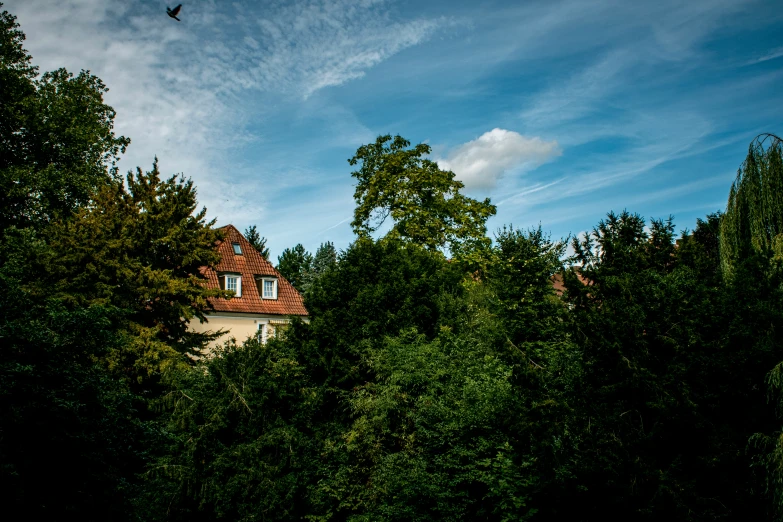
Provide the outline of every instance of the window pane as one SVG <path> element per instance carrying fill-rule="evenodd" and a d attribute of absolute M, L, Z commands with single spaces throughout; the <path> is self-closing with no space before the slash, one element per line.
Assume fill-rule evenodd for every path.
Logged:
<path fill-rule="evenodd" d="M 228 290 L 236 292 L 237 290 L 237 278 L 235 277 L 226 277 L 226 290 Z"/>
<path fill-rule="evenodd" d="M 265 280 L 264 283 L 263 297 L 266 298 L 274 298 L 274 281 Z"/>
<path fill-rule="evenodd" d="M 242 253 L 241 248 L 239 243 L 233 243 L 233 249 L 235 254 L 238 255 L 242 255 Z"/>

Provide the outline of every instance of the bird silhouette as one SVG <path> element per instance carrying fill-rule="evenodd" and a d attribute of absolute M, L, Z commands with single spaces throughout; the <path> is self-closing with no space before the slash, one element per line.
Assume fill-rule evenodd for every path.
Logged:
<path fill-rule="evenodd" d="M 178 4 L 173 10 L 171 8 L 167 7 L 167 14 L 172 18 L 178 21 L 182 21 L 177 17 L 177 15 L 180 11 L 182 6 L 182 4 Z"/>

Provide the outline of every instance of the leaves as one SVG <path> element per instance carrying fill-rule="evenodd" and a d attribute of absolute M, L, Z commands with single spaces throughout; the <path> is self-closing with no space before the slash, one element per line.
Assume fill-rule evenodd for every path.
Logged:
<path fill-rule="evenodd" d="M 411 149 L 406 148 L 411 144 L 401 136 L 378 136 L 375 143 L 362 146 L 348 163 L 353 166 L 361 161 L 360 169 L 351 173 L 358 180 L 354 196 L 357 203 L 352 224 L 355 233 L 360 237 L 367 237 L 381 228 L 388 217 L 395 222 L 387 236 L 391 238 L 399 238 L 433 249 L 452 247 L 466 240 L 483 238 L 486 232 L 485 221 L 496 213 L 496 208 L 486 199 L 482 202 L 466 197 L 459 192 L 465 185 L 456 179 L 453 172 L 441 170 L 435 162 L 421 157 L 431 152 L 429 145 L 420 144 Z"/>
<path fill-rule="evenodd" d="M 783 143 L 777 136 L 767 134 L 756 138 L 749 147 L 748 155 L 739 170 L 730 191 L 726 211 L 721 220 L 721 260 L 724 277 L 731 277 L 735 264 L 753 251 L 763 253 L 774 250 L 776 237 L 783 233 L 783 153 Z M 769 140 L 768 147 L 764 148 L 765 140 Z"/>

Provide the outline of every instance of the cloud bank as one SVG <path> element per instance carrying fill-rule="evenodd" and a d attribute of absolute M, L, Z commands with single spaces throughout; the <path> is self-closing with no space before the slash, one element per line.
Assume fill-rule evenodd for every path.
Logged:
<path fill-rule="evenodd" d="M 458 179 L 463 182 L 468 189 L 492 189 L 507 171 L 525 168 L 534 168 L 562 154 L 557 141 L 545 141 L 538 137 L 527 137 L 513 131 L 496 128 L 485 133 L 476 139 L 458 146 L 444 159 L 439 159 L 438 163 L 441 168 L 453 171 Z"/>

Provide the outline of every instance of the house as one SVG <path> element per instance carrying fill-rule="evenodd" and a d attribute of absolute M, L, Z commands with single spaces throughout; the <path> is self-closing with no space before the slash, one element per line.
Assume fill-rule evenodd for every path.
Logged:
<path fill-rule="evenodd" d="M 552 282 L 553 287 L 557 296 L 561 298 L 565 291 L 564 279 L 562 272 L 558 272 L 553 275 L 550 279 Z M 579 269 L 577 269 L 576 274 L 579 281 L 584 285 L 589 286 L 587 285 L 593 284 L 588 280 L 580 273 Z"/>
<path fill-rule="evenodd" d="M 202 332 L 224 330 L 229 332 L 211 344 L 212 348 L 219 346 L 232 336 L 240 343 L 250 336 L 259 336 L 263 342 L 272 337 L 280 335 L 282 330 L 290 321 L 292 316 L 307 317 L 302 296 L 248 241 L 232 224 L 222 227 L 225 238 L 215 245 L 221 256 L 221 260 L 215 268 L 203 267 L 201 271 L 208 287 L 234 291 L 236 295 L 228 299 L 220 298 L 210 299 L 211 310 L 206 315 L 208 322 L 193 321 L 190 326 L 193 331 Z"/>

